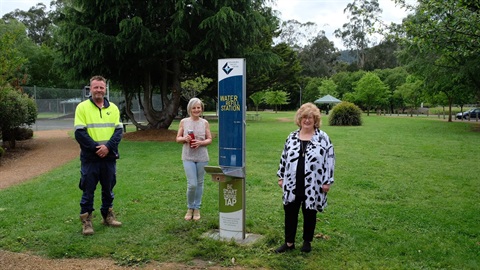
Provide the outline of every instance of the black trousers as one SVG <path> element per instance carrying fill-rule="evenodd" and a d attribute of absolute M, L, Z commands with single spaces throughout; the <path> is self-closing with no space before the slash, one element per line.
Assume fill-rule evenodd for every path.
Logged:
<path fill-rule="evenodd" d="M 303 221 L 303 238 L 304 242 L 312 242 L 316 225 L 316 218 L 317 210 L 312 210 L 306 209 L 304 201 L 295 201 L 284 206 L 285 218 L 285 241 L 289 243 L 294 243 L 295 241 L 298 223 L 299 210 L 302 209 Z"/>

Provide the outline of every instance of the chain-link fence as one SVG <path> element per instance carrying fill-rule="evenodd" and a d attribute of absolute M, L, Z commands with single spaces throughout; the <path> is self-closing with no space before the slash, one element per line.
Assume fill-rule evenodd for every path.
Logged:
<path fill-rule="evenodd" d="M 49 88 L 34 86 L 32 87 L 23 87 L 24 92 L 33 98 L 36 103 L 39 115 L 47 115 L 53 118 L 66 117 L 73 117 L 77 105 L 88 98 L 88 90 L 82 89 Z M 107 98 L 118 106 L 121 111 L 125 105 L 125 100 L 122 94 L 118 92 L 107 92 Z M 137 121 L 144 121 L 145 119 L 143 112 L 140 108 L 140 102 L 135 98 L 132 102 L 132 111 Z M 160 95 L 153 95 L 153 104 L 161 104 Z"/>

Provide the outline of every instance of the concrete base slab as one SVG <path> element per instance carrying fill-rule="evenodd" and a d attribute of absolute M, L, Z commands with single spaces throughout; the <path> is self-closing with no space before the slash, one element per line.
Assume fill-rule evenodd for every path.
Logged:
<path fill-rule="evenodd" d="M 212 230 L 210 231 L 205 233 L 204 232 L 203 237 L 213 238 L 212 239 L 223 241 L 234 241 L 238 244 L 243 245 L 249 245 L 253 244 L 259 240 L 263 238 L 263 236 L 262 235 L 254 234 L 245 234 L 245 239 L 235 239 L 233 238 L 229 239 L 221 237 L 220 238 L 220 234 L 219 230 Z"/>

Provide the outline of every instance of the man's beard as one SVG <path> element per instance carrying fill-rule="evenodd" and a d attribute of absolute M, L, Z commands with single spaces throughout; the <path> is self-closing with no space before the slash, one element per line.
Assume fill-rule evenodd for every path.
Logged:
<path fill-rule="evenodd" d="M 104 97 L 104 95 L 98 94 L 94 94 L 93 97 L 94 101 L 98 101 L 97 102 L 103 101 Z"/>

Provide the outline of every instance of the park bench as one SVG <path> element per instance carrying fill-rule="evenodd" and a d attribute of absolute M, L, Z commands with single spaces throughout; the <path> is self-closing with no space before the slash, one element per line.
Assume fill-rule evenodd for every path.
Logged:
<path fill-rule="evenodd" d="M 261 120 L 261 114 L 260 116 L 257 112 L 256 114 L 248 114 L 246 115 L 247 121 L 250 120 Z"/>

